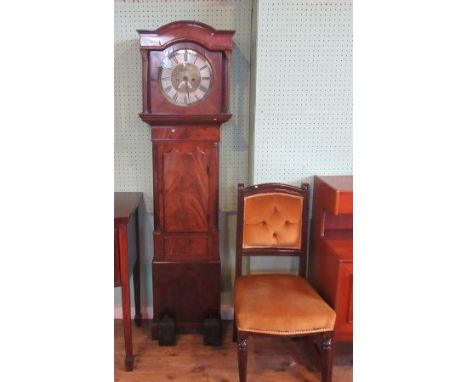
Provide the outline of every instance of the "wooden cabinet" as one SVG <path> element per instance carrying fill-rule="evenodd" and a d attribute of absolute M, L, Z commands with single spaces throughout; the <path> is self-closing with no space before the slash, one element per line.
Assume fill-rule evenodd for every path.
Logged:
<path fill-rule="evenodd" d="M 335 310 L 337 315 L 335 329 L 337 341 L 351 341 L 353 334 L 353 197 L 352 176 L 316 176 L 314 180 L 314 190 L 311 257 L 309 272 L 309 279 L 323 297 Z"/>

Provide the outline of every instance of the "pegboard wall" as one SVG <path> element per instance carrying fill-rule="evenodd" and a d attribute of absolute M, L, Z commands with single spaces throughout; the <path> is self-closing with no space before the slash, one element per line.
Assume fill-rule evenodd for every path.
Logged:
<path fill-rule="evenodd" d="M 321 1 L 258 0 L 115 0 L 115 51 L 115 126 L 114 153 L 115 191 L 144 191 L 146 211 L 151 212 L 153 208 L 152 185 L 152 153 L 149 127 L 137 116 L 142 107 L 141 60 L 136 29 L 154 29 L 177 20 L 198 20 L 219 29 L 235 30 L 232 59 L 231 104 L 232 119 L 221 127 L 220 160 L 220 242 L 223 282 L 223 303 L 232 305 L 232 285 L 234 277 L 235 249 L 235 218 L 237 183 L 283 182 L 293 184 L 312 181 L 314 175 L 329 175 L 352 174 L 352 0 Z M 146 286 L 143 290 L 143 306 L 151 310 L 152 219 L 147 213 L 144 226 L 146 230 L 142 268 Z M 292 260 L 260 258 L 249 263 L 251 271 L 296 270 L 298 265 Z M 118 305 L 121 298 L 116 291 L 115 300 Z"/>
<path fill-rule="evenodd" d="M 252 87 L 255 91 L 255 102 L 254 128 L 251 132 L 251 182 L 258 183 L 273 181 L 297 184 L 305 181 L 311 183 L 313 175 L 352 175 L 352 1 L 327 1 L 258 0 L 256 12 L 257 33 L 256 54 L 256 79 Z"/>
<path fill-rule="evenodd" d="M 144 191 L 146 210 L 153 211 L 152 182 L 152 151 L 149 126 L 141 121 L 138 115 L 142 109 L 142 89 L 141 60 L 137 29 L 146 29 L 153 30 L 168 23 L 179 20 L 193 20 L 205 23 L 217 29 L 235 30 L 232 58 L 231 105 L 232 119 L 221 127 L 220 160 L 220 182 L 219 186 L 220 206 L 221 211 L 236 210 L 236 202 L 237 182 L 246 182 L 248 166 L 249 96 L 251 24 L 252 0 L 245 0 L 116 0 L 114 4 L 115 19 L 114 24 L 115 120 L 114 143 L 114 191 Z"/>

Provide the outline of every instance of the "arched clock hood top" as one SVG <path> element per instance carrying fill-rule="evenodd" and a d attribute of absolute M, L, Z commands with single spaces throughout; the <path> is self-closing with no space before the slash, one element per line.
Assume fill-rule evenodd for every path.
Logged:
<path fill-rule="evenodd" d="M 209 50 L 232 50 L 232 35 L 236 32 L 224 30 L 217 30 L 206 24 L 195 21 L 177 21 L 165 25 L 153 31 L 145 30 L 137 30 L 140 37 L 140 48 L 151 50 L 163 50 L 172 44 L 185 41 L 199 43 Z"/>

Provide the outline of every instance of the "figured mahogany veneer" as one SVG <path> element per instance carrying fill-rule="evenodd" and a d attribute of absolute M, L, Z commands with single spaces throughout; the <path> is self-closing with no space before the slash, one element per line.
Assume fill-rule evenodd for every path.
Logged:
<path fill-rule="evenodd" d="M 310 249 L 312 253 L 309 272 L 309 277 L 312 283 L 323 297 L 336 311 L 335 335 L 337 341 L 351 341 L 353 336 L 353 197 L 352 176 L 316 176 L 314 180 L 313 225 L 312 230 L 313 244 Z"/>
<path fill-rule="evenodd" d="M 153 150 L 154 237 L 153 280 L 154 312 L 152 338 L 158 338 L 159 323 L 162 318 L 174 320 L 178 333 L 201 330 L 204 320 L 219 319 L 220 303 L 220 272 L 218 218 L 218 186 L 220 125 L 231 118 L 229 111 L 229 76 L 233 31 L 220 31 L 202 23 L 191 21 L 179 21 L 161 27 L 153 31 L 139 31 L 142 60 L 143 88 L 143 111 L 139 116 L 151 126 L 151 135 Z M 179 49 L 192 49 L 208 60 L 212 70 L 211 86 L 204 99 L 196 103 L 182 106 L 171 102 L 163 93 L 159 79 L 161 62 L 168 54 Z"/>

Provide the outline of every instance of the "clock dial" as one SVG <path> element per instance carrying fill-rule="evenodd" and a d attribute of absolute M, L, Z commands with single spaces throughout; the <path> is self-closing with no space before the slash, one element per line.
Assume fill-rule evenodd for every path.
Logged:
<path fill-rule="evenodd" d="M 180 106 L 188 106 L 201 101 L 207 96 L 211 87 L 213 80 L 213 72 L 210 64 L 204 56 L 194 50 L 188 49 L 181 49 L 168 54 L 163 60 L 159 72 L 159 79 L 161 90 L 168 100 L 173 103 Z"/>

